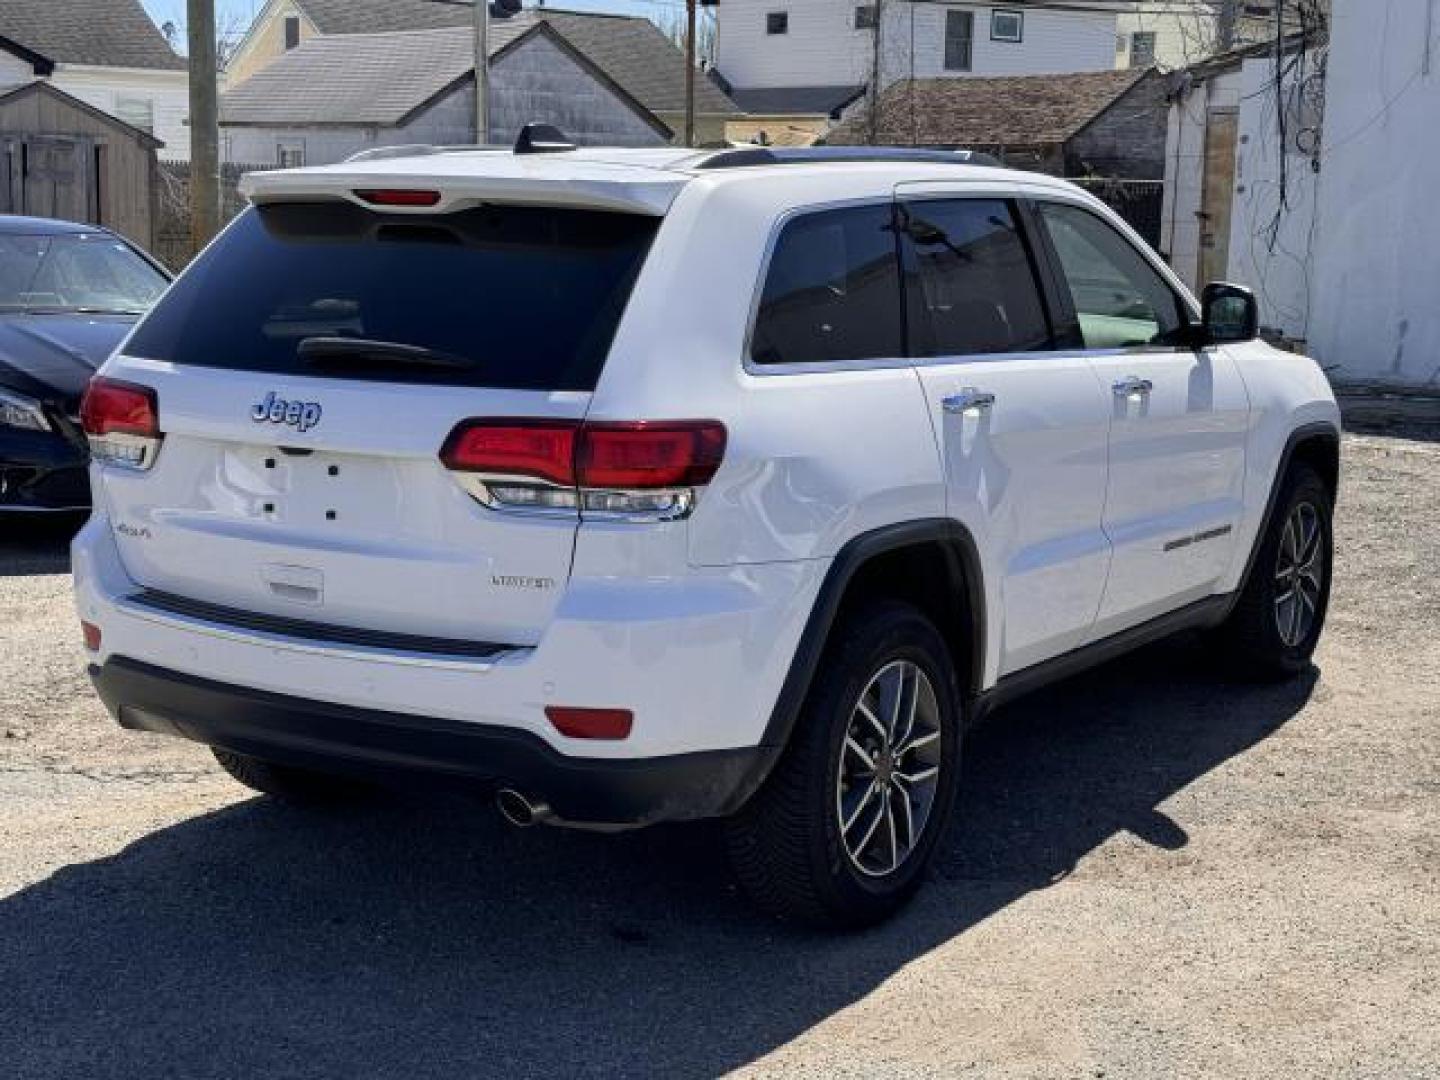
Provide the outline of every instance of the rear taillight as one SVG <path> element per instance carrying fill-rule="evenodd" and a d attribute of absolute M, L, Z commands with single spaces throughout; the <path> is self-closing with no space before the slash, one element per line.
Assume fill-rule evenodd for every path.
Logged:
<path fill-rule="evenodd" d="M 440 458 L 478 500 L 494 509 L 572 513 L 578 509 L 590 516 L 650 520 L 671 520 L 686 516 L 694 506 L 697 489 L 709 483 L 723 459 L 727 430 L 717 421 L 590 422 L 543 420 L 478 419 L 461 422 L 447 439 Z"/>
<path fill-rule="evenodd" d="M 355 196 L 371 205 L 399 207 L 434 207 L 441 201 L 441 192 L 434 190 L 404 189 L 364 189 L 355 191 Z"/>
<path fill-rule="evenodd" d="M 159 428 L 157 398 L 153 388 L 97 376 L 90 380 L 81 403 L 80 416 L 82 426 L 88 437 L 92 456 L 98 463 L 136 469 L 147 469 L 152 465 L 163 436 Z"/>

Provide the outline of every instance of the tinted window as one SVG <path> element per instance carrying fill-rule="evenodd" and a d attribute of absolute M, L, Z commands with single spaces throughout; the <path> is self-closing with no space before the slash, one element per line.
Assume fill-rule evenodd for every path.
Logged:
<path fill-rule="evenodd" d="M 904 356 L 898 271 L 892 208 L 887 204 L 824 211 L 793 218 L 783 227 L 769 265 L 752 342 L 752 359 L 758 363 L 813 363 L 899 357 Z"/>
<path fill-rule="evenodd" d="M 277 205 L 246 212 L 176 284 L 129 342 L 130 353 L 182 364 L 272 372 L 544 390 L 593 390 L 633 282 L 658 225 L 655 218 L 613 213 L 526 207 L 489 207 L 430 217 L 377 214 L 347 203 Z M 311 365 L 297 350 L 305 339 L 346 337 L 421 347 L 463 362 L 449 367 L 425 366 L 372 356 L 364 363 Z"/>
<path fill-rule="evenodd" d="M 918 356 L 955 356 L 1042 350 L 1051 346 L 1051 334 L 1028 251 L 1009 204 L 996 200 L 926 200 L 907 204 L 906 246 L 909 275 L 908 296 L 912 353 Z"/>
<path fill-rule="evenodd" d="M 1178 297 L 1153 267 L 1123 236 L 1094 214 L 1075 206 L 1041 203 L 1040 208 L 1077 313 L 1085 346 L 1092 349 L 1117 348 L 1169 343 L 1177 330 L 1186 322 Z"/>

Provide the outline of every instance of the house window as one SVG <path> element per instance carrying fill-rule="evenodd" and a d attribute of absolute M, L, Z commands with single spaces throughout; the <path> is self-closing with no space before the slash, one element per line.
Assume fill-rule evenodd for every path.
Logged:
<path fill-rule="evenodd" d="M 1130 46 L 1130 67 L 1135 68 L 1149 67 L 1155 63 L 1156 43 L 1156 33 L 1152 31 L 1137 31 L 1131 35 Z"/>
<path fill-rule="evenodd" d="M 279 168 L 297 168 L 305 166 L 305 150 L 303 141 L 280 142 L 277 147 L 277 163 Z"/>
<path fill-rule="evenodd" d="M 788 12 L 772 12 L 766 14 L 766 31 L 768 35 L 782 35 L 788 33 Z"/>
<path fill-rule="evenodd" d="M 1017 43 L 1023 42 L 1023 12 L 1007 10 L 996 10 L 992 13 L 991 28 L 991 41 Z"/>
<path fill-rule="evenodd" d="M 974 24 L 973 12 L 950 9 L 946 11 L 944 68 L 950 71 L 970 71 L 972 67 Z"/>
<path fill-rule="evenodd" d="M 116 98 L 115 114 L 118 119 L 149 134 L 154 133 L 154 103 L 152 99 L 120 96 Z"/>
<path fill-rule="evenodd" d="M 855 6 L 854 13 L 854 30 L 872 30 L 876 28 L 877 22 L 877 7 L 873 4 Z"/>
<path fill-rule="evenodd" d="M 284 46 L 287 51 L 296 48 L 300 42 L 300 17 L 291 15 L 284 19 Z"/>

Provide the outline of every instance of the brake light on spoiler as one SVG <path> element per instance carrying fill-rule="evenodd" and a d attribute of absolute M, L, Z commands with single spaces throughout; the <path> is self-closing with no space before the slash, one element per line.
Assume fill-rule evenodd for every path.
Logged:
<path fill-rule="evenodd" d="M 569 514 L 639 521 L 676 520 L 692 512 L 698 489 L 709 483 L 723 459 L 727 433 L 722 423 L 712 420 L 599 422 L 506 418 L 465 420 L 452 431 L 441 452 L 442 463 L 477 500 L 491 509 Z"/>
<path fill-rule="evenodd" d="M 81 424 L 88 438 L 92 457 L 97 463 L 137 470 L 147 470 L 152 466 L 163 439 L 158 420 L 157 396 L 153 388 L 95 375 L 90 381 L 81 402 L 80 414 Z"/>

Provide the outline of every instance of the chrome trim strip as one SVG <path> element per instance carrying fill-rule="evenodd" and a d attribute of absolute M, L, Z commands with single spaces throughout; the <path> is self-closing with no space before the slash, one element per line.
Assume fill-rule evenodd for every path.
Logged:
<path fill-rule="evenodd" d="M 314 643 L 282 635 L 252 630 L 241 631 L 192 617 L 157 610 L 137 604 L 132 597 L 124 596 L 112 600 L 116 609 L 127 616 L 175 629 L 258 647 L 278 649 L 339 659 L 386 663 L 401 666 L 457 671 L 475 674 L 487 673 L 498 664 L 532 651 L 530 647 L 515 647 L 483 660 L 465 659 L 361 646 Z"/>

